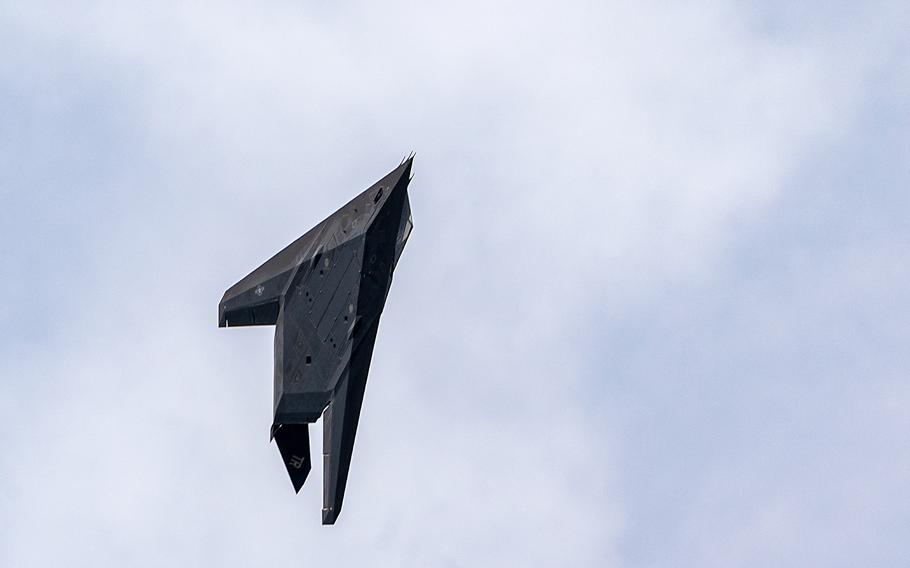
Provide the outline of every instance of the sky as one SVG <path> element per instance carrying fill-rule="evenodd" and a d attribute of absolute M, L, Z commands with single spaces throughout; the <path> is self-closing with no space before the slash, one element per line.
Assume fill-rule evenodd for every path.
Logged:
<path fill-rule="evenodd" d="M 0 566 L 266 566 L 271 565 L 704 567 L 907 566 L 910 561 L 910 144 L 910 5 L 905 2 L 750 2 L 727 0 L 607 2 L 117 2 L 0 2 L 0 276 L 6 296 L 0 315 Z M 218 329 L 216 307 L 225 289 L 394 167 L 416 151 L 410 197 L 415 228 L 399 263 L 379 331 L 343 511 L 335 527 L 322 527 L 320 467 L 296 497 L 269 434 L 272 406 L 272 328 Z M 314 455 L 321 449 L 321 424 L 310 429 Z"/>

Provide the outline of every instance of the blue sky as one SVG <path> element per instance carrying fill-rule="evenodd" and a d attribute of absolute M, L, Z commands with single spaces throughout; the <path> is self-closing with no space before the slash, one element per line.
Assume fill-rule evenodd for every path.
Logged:
<path fill-rule="evenodd" d="M 0 309 L 0 560 L 4 566 L 309 564 L 328 560 L 386 565 L 695 566 L 905 566 L 910 560 L 910 357 L 907 353 L 910 261 L 910 110 L 910 10 L 902 3 L 752 3 L 718 2 L 393 4 L 93 2 L 71 5 L 0 3 L 0 269 L 9 299 Z M 393 167 L 411 150 L 417 151 L 411 194 L 415 230 L 399 265 L 377 343 L 343 514 L 335 527 L 320 527 L 320 471 L 295 497 L 274 447 L 268 444 L 271 404 L 271 329 L 218 330 L 215 309 L 224 289 Z"/>

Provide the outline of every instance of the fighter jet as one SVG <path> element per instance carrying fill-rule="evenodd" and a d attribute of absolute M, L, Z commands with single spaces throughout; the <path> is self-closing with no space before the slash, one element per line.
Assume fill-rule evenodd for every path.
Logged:
<path fill-rule="evenodd" d="M 299 492 L 311 468 L 308 425 L 323 416 L 323 457 L 324 475 L 322 524 L 334 524 L 341 509 L 368 372 L 379 322 L 391 284 L 392 275 L 413 227 L 407 191 L 413 159 L 410 155 L 398 167 L 227 290 L 219 305 L 219 327 L 275 325 L 274 354 L 274 412 L 270 438 L 275 440 L 295 491 Z"/>

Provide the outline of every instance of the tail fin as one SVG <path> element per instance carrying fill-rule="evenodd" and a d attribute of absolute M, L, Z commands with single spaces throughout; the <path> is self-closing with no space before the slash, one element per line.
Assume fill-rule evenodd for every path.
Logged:
<path fill-rule="evenodd" d="M 311 463 L 308 430 L 308 424 L 278 424 L 272 427 L 272 435 L 276 441 L 281 455 L 286 467 L 295 491 L 298 492 L 304 483 L 311 469 Z"/>

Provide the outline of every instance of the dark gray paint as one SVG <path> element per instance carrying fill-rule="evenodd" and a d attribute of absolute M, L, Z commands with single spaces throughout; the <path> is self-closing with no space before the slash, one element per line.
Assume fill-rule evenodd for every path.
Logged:
<path fill-rule="evenodd" d="M 407 190 L 413 158 L 408 160 L 226 291 L 219 306 L 219 326 L 275 325 L 274 418 L 271 430 L 296 492 L 301 488 L 311 468 L 307 425 L 324 416 L 324 491 L 323 524 L 333 524 L 340 513 L 367 376 L 380 317 L 390 286 L 393 272 L 412 226 Z"/>

